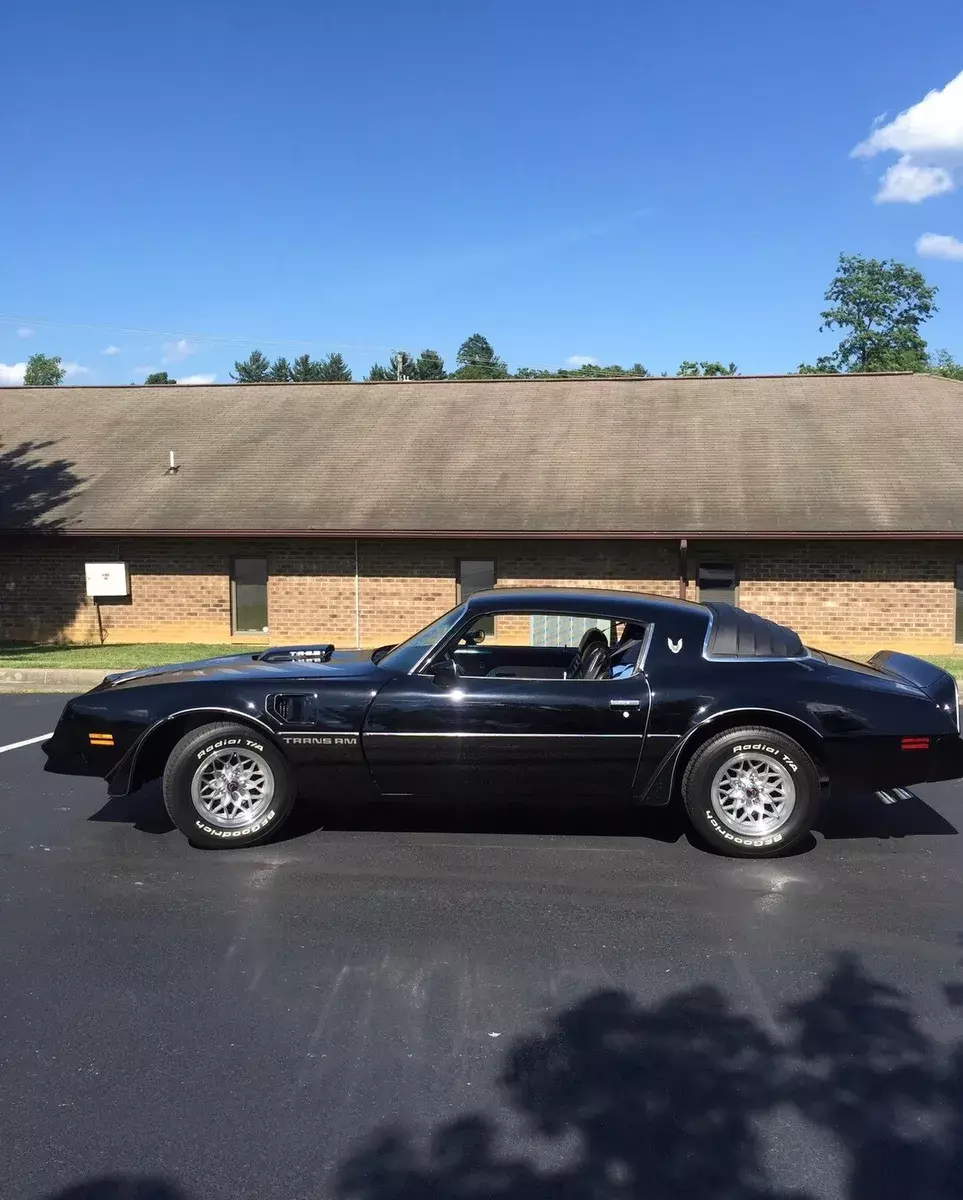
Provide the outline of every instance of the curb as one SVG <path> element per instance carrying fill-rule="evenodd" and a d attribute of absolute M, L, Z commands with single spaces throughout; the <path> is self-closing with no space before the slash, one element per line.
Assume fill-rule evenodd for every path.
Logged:
<path fill-rule="evenodd" d="M 0 668 L 0 692 L 37 692 L 86 691 L 102 682 L 105 676 L 121 668 L 104 669 L 58 668 Z"/>

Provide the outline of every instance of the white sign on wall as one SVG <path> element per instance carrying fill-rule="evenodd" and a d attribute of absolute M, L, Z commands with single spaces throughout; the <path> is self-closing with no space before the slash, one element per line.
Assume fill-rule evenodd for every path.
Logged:
<path fill-rule="evenodd" d="M 129 583 L 126 563 L 121 562 L 85 563 L 86 585 L 87 595 L 91 597 L 126 597 L 129 593 Z"/>

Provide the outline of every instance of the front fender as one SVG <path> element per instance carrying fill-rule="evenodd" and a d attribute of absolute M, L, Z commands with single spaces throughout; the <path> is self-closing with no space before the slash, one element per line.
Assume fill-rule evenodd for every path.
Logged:
<path fill-rule="evenodd" d="M 113 797 L 126 795 L 137 790 L 150 779 L 156 777 L 161 771 L 155 771 L 155 748 L 162 744 L 169 750 L 166 734 L 176 732 L 175 742 L 189 728 L 209 723 L 202 718 L 209 715 L 211 722 L 232 719 L 268 735 L 276 746 L 280 744 L 275 732 L 262 720 L 248 713 L 227 707 L 200 706 L 196 708 L 188 708 L 171 713 L 157 720 L 142 733 L 105 777 L 108 784 L 108 794 Z"/>

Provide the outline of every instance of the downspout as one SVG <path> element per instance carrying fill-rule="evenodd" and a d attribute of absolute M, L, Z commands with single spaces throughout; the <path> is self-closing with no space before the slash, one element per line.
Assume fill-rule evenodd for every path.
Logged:
<path fill-rule="evenodd" d="M 361 649 L 361 626 L 360 603 L 360 584 L 359 561 L 359 543 L 358 539 L 354 539 L 355 595 L 355 614 L 356 642 L 357 648 Z"/>
<path fill-rule="evenodd" d="M 679 599 L 687 599 L 688 575 L 688 562 L 687 555 L 688 543 L 686 538 L 681 538 L 679 544 Z"/>

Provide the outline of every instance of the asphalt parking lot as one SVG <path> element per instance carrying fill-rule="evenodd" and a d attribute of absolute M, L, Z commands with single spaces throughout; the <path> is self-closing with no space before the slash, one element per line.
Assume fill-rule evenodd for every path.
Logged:
<path fill-rule="evenodd" d="M 963 783 L 928 785 L 892 807 L 868 797 L 837 798 L 812 843 L 785 860 L 750 864 L 716 857 L 691 844 L 673 814 L 519 808 L 504 796 L 483 812 L 450 805 L 355 808 L 338 803 L 304 804 L 282 842 L 226 853 L 194 851 L 168 823 L 156 788 L 109 802 L 102 782 L 45 775 L 37 743 L 0 752 L 0 1006 L 2 1102 L 0 1196 L 67 1200 L 239 1200 L 250 1197 L 422 1200 L 432 1198 L 841 1197 L 857 1200 L 963 1196 Z M 65 697 L 0 695 L 0 747 L 51 731 Z"/>

